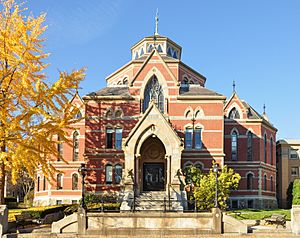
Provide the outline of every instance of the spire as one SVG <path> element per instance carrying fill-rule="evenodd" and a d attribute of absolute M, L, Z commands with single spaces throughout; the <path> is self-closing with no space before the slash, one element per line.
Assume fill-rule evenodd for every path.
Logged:
<path fill-rule="evenodd" d="M 155 19 L 155 31 L 154 35 L 159 35 L 158 32 L 158 20 L 159 22 L 158 13 L 158 7 L 157 9 Z"/>
<path fill-rule="evenodd" d="M 263 114 L 266 114 L 266 106 L 264 102 L 263 107 Z"/>
<path fill-rule="evenodd" d="M 232 84 L 233 89 L 233 93 L 237 92 L 236 91 L 235 89 L 236 85 L 234 79 L 233 81 L 233 86 Z"/>

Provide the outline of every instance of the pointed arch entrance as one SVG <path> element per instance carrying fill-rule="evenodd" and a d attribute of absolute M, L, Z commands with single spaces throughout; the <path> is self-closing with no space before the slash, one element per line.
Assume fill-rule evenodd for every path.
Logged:
<path fill-rule="evenodd" d="M 162 191 L 166 189 L 166 170 L 167 162 L 165 158 L 166 152 L 165 147 L 161 140 L 155 136 L 149 136 L 143 143 L 141 147 L 139 160 L 139 167 L 138 171 L 140 171 L 139 178 L 143 181 L 139 181 L 142 186 L 142 191 Z"/>

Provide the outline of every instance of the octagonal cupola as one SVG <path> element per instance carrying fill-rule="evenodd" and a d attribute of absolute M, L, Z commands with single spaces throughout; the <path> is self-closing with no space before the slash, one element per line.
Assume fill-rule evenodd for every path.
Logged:
<path fill-rule="evenodd" d="M 174 59 L 180 60 L 181 58 L 181 46 L 180 46 L 168 38 L 163 36 L 157 35 L 146 37 L 134 45 L 131 49 L 132 56 L 132 60 L 137 60 L 142 59 L 146 56 L 147 57 L 156 48 L 157 51 L 163 56 L 167 56 Z"/>

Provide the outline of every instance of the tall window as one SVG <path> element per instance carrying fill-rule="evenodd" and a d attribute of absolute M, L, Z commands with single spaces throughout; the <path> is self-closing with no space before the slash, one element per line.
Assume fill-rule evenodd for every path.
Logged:
<path fill-rule="evenodd" d="M 273 164 L 273 139 L 271 136 L 270 143 L 270 162 L 272 166 Z"/>
<path fill-rule="evenodd" d="M 253 159 L 253 136 L 252 132 L 249 131 L 248 133 L 247 140 L 247 159 L 248 161 L 252 161 Z"/>
<path fill-rule="evenodd" d="M 73 174 L 72 177 L 72 190 L 78 190 L 78 174 Z"/>
<path fill-rule="evenodd" d="M 61 140 L 61 138 L 58 134 L 57 139 L 58 143 L 57 145 L 58 159 L 56 160 L 60 161 L 63 156 L 63 144 Z"/>
<path fill-rule="evenodd" d="M 76 130 L 73 134 L 73 161 L 78 161 L 79 153 L 79 134 Z"/>
<path fill-rule="evenodd" d="M 236 161 L 237 159 L 237 149 L 238 143 L 237 139 L 238 141 L 238 136 L 236 131 L 234 131 L 233 133 L 232 131 L 231 138 L 231 156 L 232 160 Z"/>
<path fill-rule="evenodd" d="M 247 176 L 247 190 L 253 190 L 253 174 L 251 173 L 250 172 Z"/>
<path fill-rule="evenodd" d="M 267 137 L 265 133 L 264 138 L 264 162 L 267 163 Z"/>
<path fill-rule="evenodd" d="M 106 131 L 106 148 L 111 149 L 113 148 L 113 136 L 114 130 L 111 128 L 107 128 Z"/>
<path fill-rule="evenodd" d="M 46 190 L 46 177 L 44 175 L 43 182 L 43 190 Z"/>
<path fill-rule="evenodd" d="M 201 131 L 201 128 L 197 128 L 194 130 L 195 136 L 195 149 L 201 149 L 202 147 Z"/>
<path fill-rule="evenodd" d="M 273 177 L 271 175 L 270 180 L 270 191 L 273 191 Z"/>
<path fill-rule="evenodd" d="M 192 128 L 187 128 L 185 131 L 185 148 L 188 149 L 192 149 L 193 145 L 193 132 Z"/>
<path fill-rule="evenodd" d="M 118 164 L 115 166 L 115 182 L 116 184 L 120 184 L 122 179 L 122 166 Z"/>
<path fill-rule="evenodd" d="M 57 190 L 61 190 L 62 188 L 62 174 L 57 174 Z"/>
<path fill-rule="evenodd" d="M 143 112 L 145 112 L 148 107 L 151 100 L 153 100 L 154 101 L 156 105 L 163 114 L 164 110 L 164 93 L 162 88 L 156 76 L 154 75 L 148 82 L 145 89 L 144 93 Z"/>
<path fill-rule="evenodd" d="M 115 147 L 117 150 L 121 150 L 122 148 L 122 128 L 117 128 L 115 131 Z"/>
<path fill-rule="evenodd" d="M 230 112 L 229 114 L 229 118 L 232 119 L 240 119 L 240 115 L 237 109 L 234 107 Z"/>
<path fill-rule="evenodd" d="M 266 192 L 267 188 L 267 175 L 264 175 L 264 189 Z"/>
<path fill-rule="evenodd" d="M 112 182 L 113 176 L 112 167 L 113 169 L 112 165 L 108 165 L 110 164 L 106 165 L 105 170 L 105 176 L 106 184 L 111 184 Z"/>
<path fill-rule="evenodd" d="M 40 189 L 40 177 L 38 177 L 37 180 L 37 190 L 39 193 Z"/>

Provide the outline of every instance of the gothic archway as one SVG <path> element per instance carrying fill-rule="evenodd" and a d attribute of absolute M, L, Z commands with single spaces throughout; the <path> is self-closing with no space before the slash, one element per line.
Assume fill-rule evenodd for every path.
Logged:
<path fill-rule="evenodd" d="M 151 136 L 144 141 L 141 147 L 141 155 L 139 159 L 139 167 L 140 175 L 139 177 L 141 181 L 140 182 L 143 191 L 161 191 L 165 190 L 166 186 L 166 178 L 167 167 L 166 169 L 167 164 L 165 159 L 166 151 L 164 146 L 160 139 Z"/>

